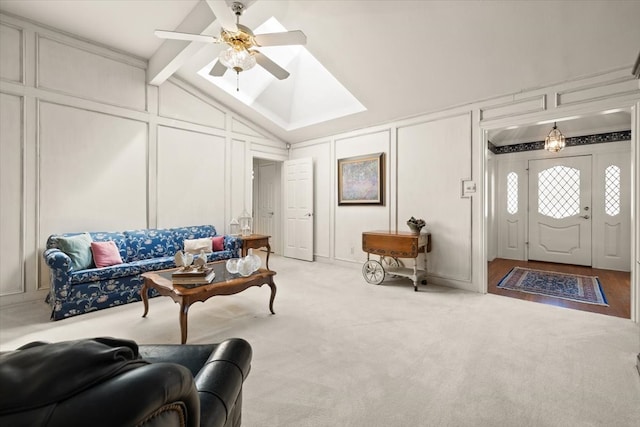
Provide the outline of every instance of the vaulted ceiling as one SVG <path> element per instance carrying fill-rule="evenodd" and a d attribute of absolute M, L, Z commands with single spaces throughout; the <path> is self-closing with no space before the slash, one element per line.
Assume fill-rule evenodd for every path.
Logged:
<path fill-rule="evenodd" d="M 197 73 L 216 57 L 220 47 L 214 45 L 190 44 L 188 56 L 173 73 L 283 140 L 292 143 L 388 122 L 471 102 L 552 84 L 609 70 L 628 67 L 630 73 L 640 47 L 640 1 L 414 1 L 250 0 L 240 22 L 254 29 L 273 16 L 289 30 L 300 29 L 307 35 L 307 50 L 365 107 L 366 111 L 288 131 L 208 81 Z M 199 4 L 199 0 L 137 0 L 119 1 L 97 0 L 0 0 L 0 11 L 19 16 L 155 62 L 169 43 L 154 36 L 155 29 L 175 30 Z M 213 14 L 207 31 L 216 34 L 216 20 Z M 241 74 L 241 79 L 251 79 L 252 69 Z M 297 102 L 320 102 L 314 98 Z"/>

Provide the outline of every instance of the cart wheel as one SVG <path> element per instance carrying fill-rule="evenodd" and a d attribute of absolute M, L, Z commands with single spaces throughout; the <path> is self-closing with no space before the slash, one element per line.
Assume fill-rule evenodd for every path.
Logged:
<path fill-rule="evenodd" d="M 387 256 L 383 256 L 381 260 L 385 267 L 396 268 L 401 267 L 403 266 L 400 260 L 397 258 Z M 401 276 L 394 275 L 396 274 L 389 273 L 390 276 L 396 278 Z"/>
<path fill-rule="evenodd" d="M 365 262 L 362 269 L 363 276 L 368 283 L 377 285 L 383 282 L 385 276 L 385 272 L 383 267 L 380 262 L 374 260 L 370 260 Z"/>
<path fill-rule="evenodd" d="M 401 267 L 401 265 L 398 259 L 393 257 L 385 256 L 383 257 L 382 258 L 382 262 L 386 265 L 393 268 Z"/>

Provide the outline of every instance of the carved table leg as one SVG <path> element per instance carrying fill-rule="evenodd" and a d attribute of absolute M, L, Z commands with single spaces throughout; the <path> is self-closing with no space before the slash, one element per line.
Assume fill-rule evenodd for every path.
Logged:
<path fill-rule="evenodd" d="M 267 240 L 266 248 L 267 248 L 266 265 L 267 270 L 271 270 L 269 268 L 269 257 L 271 250 L 270 246 L 268 241 Z"/>
<path fill-rule="evenodd" d="M 274 310 L 273 309 L 273 305 L 275 298 L 277 289 L 275 283 L 272 281 L 270 281 L 269 284 L 268 284 L 271 290 L 271 293 L 269 305 L 270 312 L 273 314 L 275 314 Z"/>
<path fill-rule="evenodd" d="M 181 344 L 185 344 L 187 340 L 187 317 L 189 308 L 189 304 L 182 301 L 180 303 L 180 310 L 179 317 L 181 333 Z"/>
<path fill-rule="evenodd" d="M 148 292 L 147 279 L 145 278 L 143 282 L 143 284 L 140 291 L 142 299 L 144 306 L 144 312 L 142 316 L 142 317 L 146 317 L 148 310 L 149 306 L 148 301 Z"/>

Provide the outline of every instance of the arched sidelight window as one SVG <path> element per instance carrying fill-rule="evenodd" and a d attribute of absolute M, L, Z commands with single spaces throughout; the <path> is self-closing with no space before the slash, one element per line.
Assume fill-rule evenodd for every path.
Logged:
<path fill-rule="evenodd" d="M 507 176 L 507 212 L 512 215 L 518 213 L 518 175 L 514 172 L 510 172 Z"/>
<path fill-rule="evenodd" d="M 610 165 L 605 170 L 605 213 L 610 216 L 617 216 L 620 212 L 620 200 L 621 196 L 620 179 L 620 168 L 614 165 Z"/>

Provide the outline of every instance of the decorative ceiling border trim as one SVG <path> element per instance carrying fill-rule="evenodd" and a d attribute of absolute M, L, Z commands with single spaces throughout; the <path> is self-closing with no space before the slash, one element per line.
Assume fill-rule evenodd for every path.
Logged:
<path fill-rule="evenodd" d="M 631 130 L 626 130 L 624 131 L 620 131 L 573 137 L 566 137 L 566 143 L 567 147 L 623 141 L 631 140 Z M 503 154 L 539 150 L 544 150 L 544 141 L 540 141 L 501 146 L 496 146 L 488 140 L 488 149 L 495 154 Z"/>

